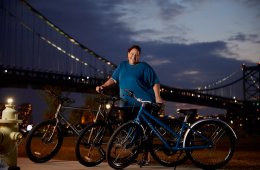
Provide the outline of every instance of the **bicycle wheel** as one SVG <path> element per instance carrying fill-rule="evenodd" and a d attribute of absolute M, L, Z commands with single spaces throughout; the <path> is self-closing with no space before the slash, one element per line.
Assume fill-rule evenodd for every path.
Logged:
<path fill-rule="evenodd" d="M 232 131 L 227 125 L 220 121 L 216 120 L 205 120 L 207 121 L 202 121 L 198 123 L 191 127 L 192 128 L 187 134 L 185 141 L 185 147 L 190 147 L 194 148 L 194 149 L 185 151 L 190 160 L 198 167 L 204 169 L 215 169 L 220 168 L 226 164 L 232 158 L 234 151 L 235 147 L 235 143 L 236 137 Z M 196 149 L 197 148 L 201 148 L 204 146 L 208 146 L 207 148 L 201 149 Z"/>
<path fill-rule="evenodd" d="M 47 161 L 51 159 L 57 154 L 60 149 L 63 142 L 63 138 L 61 130 L 58 126 L 55 129 L 56 121 L 57 120 L 48 120 L 40 123 L 33 128 L 29 133 L 26 140 L 25 145 L 25 151 L 29 159 L 34 162 L 38 163 L 42 163 Z"/>
<path fill-rule="evenodd" d="M 128 122 L 119 127 L 113 134 L 110 139 L 108 143 L 106 156 L 109 166 L 115 169 L 122 169 L 128 166 L 137 158 L 140 148 L 142 145 L 143 132 L 141 126 L 133 122 Z"/>
<path fill-rule="evenodd" d="M 75 151 L 77 159 L 82 165 L 89 167 L 95 166 L 99 164 L 105 160 L 105 148 L 109 139 L 113 132 L 111 127 L 109 126 L 104 122 L 97 122 L 86 127 L 81 133 L 77 140 L 76 145 Z"/>
<path fill-rule="evenodd" d="M 159 163 L 164 166 L 171 167 L 176 166 L 183 163 L 188 159 L 184 150 L 177 150 L 175 151 L 167 149 L 158 137 L 154 134 L 153 134 L 151 138 L 151 143 L 150 152 L 153 159 Z M 176 137 L 171 134 L 165 130 L 161 127 L 162 128 L 158 128 L 158 130 L 163 137 L 168 143 L 169 145 L 173 147 L 176 146 Z M 164 122 L 179 135 L 181 130 L 182 124 L 182 122 L 178 120 Z M 180 146 L 182 146 L 182 140 L 180 143 Z"/>

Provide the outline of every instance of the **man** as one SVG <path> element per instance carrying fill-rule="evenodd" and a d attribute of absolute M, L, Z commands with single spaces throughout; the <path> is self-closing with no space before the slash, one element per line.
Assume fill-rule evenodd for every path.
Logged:
<path fill-rule="evenodd" d="M 96 86 L 96 91 L 99 92 L 104 89 L 115 84 L 119 84 L 120 93 L 120 97 L 126 101 L 126 107 L 129 106 L 129 107 L 136 106 L 136 102 L 133 98 L 127 95 L 125 89 L 133 91 L 136 96 L 144 100 L 159 103 L 164 103 L 160 95 L 160 87 L 159 80 L 155 72 L 150 65 L 144 62 L 140 62 L 141 49 L 138 45 L 134 45 L 128 49 L 128 61 L 121 62 L 117 69 L 113 72 L 112 77 L 108 79 L 105 83 L 100 86 Z M 149 159 L 148 152 L 144 151 L 143 157 L 142 164 L 149 164 Z M 137 115 L 128 113 L 127 118 L 131 120 Z"/>
<path fill-rule="evenodd" d="M 96 87 L 96 91 L 98 92 L 102 89 L 104 89 L 112 85 L 117 84 L 119 85 L 120 91 L 120 97 L 127 100 L 129 105 L 133 104 L 133 99 L 124 94 L 127 93 L 123 90 L 126 89 L 133 91 L 137 97 L 139 97 L 145 100 L 147 100 L 158 103 L 163 103 L 163 101 L 160 95 L 160 87 L 159 80 L 156 74 L 152 68 L 151 67 L 151 66 L 144 62 L 140 62 L 139 59 L 140 60 L 141 49 L 138 45 L 134 45 L 128 49 L 128 62 L 126 61 L 121 62 L 119 66 L 117 68 L 112 75 L 112 77 L 106 81 L 103 85 L 99 86 Z"/>

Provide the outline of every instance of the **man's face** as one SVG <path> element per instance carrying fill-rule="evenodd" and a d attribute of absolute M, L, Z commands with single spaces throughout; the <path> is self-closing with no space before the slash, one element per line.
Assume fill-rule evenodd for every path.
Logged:
<path fill-rule="evenodd" d="M 129 52 L 128 53 L 128 58 L 129 64 L 137 64 L 138 63 L 140 58 L 140 54 L 138 50 L 134 48 L 135 49 L 133 49 Z"/>

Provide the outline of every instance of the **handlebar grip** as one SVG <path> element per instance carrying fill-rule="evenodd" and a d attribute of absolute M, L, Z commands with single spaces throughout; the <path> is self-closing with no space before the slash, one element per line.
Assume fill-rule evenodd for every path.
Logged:
<path fill-rule="evenodd" d="M 99 87 L 97 92 L 101 94 L 104 94 L 104 90 L 103 86 L 97 86 Z"/>

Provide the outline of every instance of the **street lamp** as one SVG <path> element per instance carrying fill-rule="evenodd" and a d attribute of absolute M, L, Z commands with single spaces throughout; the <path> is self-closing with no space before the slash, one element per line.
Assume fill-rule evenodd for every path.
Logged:
<path fill-rule="evenodd" d="M 8 99 L 7 97 L 7 103 L 8 105 L 12 105 L 14 101 L 13 98 L 9 97 Z"/>

